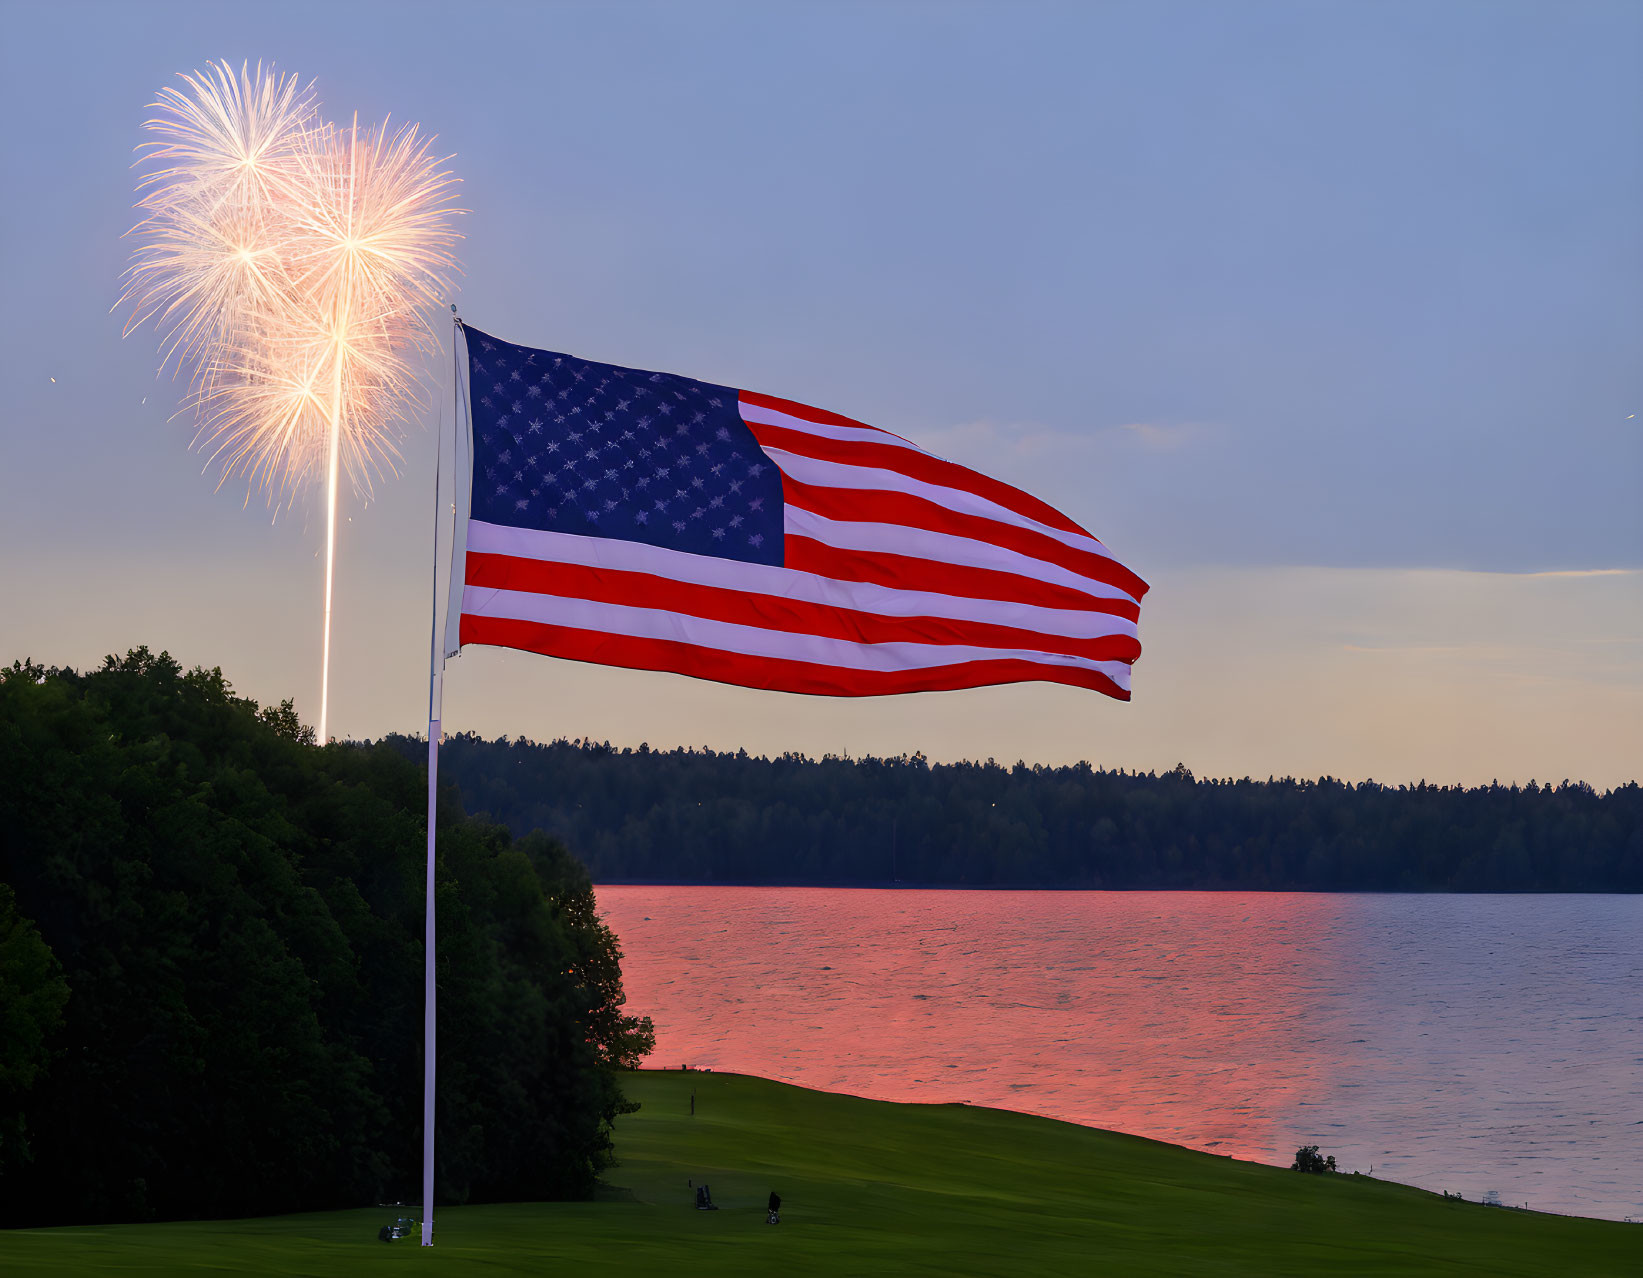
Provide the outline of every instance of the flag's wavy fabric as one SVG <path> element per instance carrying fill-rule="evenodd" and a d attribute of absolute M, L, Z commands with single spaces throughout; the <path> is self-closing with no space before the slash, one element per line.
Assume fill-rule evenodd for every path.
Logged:
<path fill-rule="evenodd" d="M 1090 688 L 1127 701 L 1145 583 L 1067 516 L 1011 486 L 924 452 L 905 439 L 846 417 L 783 399 L 667 374 L 624 368 L 508 343 L 466 328 L 473 439 L 472 489 L 461 580 L 459 643 L 502 646 L 600 664 L 670 672 L 749 687 L 832 696 L 867 696 L 1043 680 Z"/>

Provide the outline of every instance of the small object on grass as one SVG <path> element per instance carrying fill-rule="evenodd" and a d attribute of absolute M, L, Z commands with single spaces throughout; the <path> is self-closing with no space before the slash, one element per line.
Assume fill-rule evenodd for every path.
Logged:
<path fill-rule="evenodd" d="M 1298 1148 L 1291 1170 L 1313 1174 L 1331 1174 L 1337 1170 L 1335 1157 L 1331 1156 L 1325 1157 L 1321 1156 L 1317 1144 Z"/>
<path fill-rule="evenodd" d="M 779 1210 L 782 1200 L 776 1192 L 772 1190 L 768 1200 L 767 1224 L 776 1225 L 780 1224 Z"/>
<path fill-rule="evenodd" d="M 712 1203 L 710 1188 L 705 1182 L 704 1185 L 696 1188 L 696 1210 L 701 1211 L 710 1211 L 719 1209 Z"/>

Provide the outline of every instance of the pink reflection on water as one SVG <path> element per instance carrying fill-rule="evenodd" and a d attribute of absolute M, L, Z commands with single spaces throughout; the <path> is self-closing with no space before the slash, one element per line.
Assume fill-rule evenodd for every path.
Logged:
<path fill-rule="evenodd" d="M 602 886 L 598 899 L 623 943 L 630 1005 L 657 1020 L 657 1065 L 701 1064 L 886 1099 L 971 1102 L 1033 1112 L 1284 1165 L 1298 1145 L 1318 1143 L 1344 1166 L 1397 1180 L 1576 1214 L 1643 1217 L 1643 897 L 1020 892 Z"/>
<path fill-rule="evenodd" d="M 599 903 L 622 942 L 630 1008 L 656 1018 L 658 1067 L 709 1066 L 884 1099 L 965 1102 L 1037 1113 L 1263 1161 L 1287 1161 L 1297 1142 L 1290 1114 L 1321 1099 L 1353 1070 L 1351 1039 L 1336 1023 L 1336 959 L 1329 940 L 1345 898 L 1273 894 L 980 892 L 631 886 L 598 888 Z"/>

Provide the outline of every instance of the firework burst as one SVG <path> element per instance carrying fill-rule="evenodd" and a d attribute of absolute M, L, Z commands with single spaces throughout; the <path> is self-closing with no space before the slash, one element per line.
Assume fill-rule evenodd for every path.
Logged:
<path fill-rule="evenodd" d="M 319 739 L 327 739 L 330 625 L 339 481 L 345 474 L 358 495 L 369 497 L 374 479 L 396 471 L 401 425 L 425 403 L 424 357 L 439 347 L 428 317 L 455 273 L 454 178 L 416 125 L 336 126 L 321 119 L 312 85 L 270 69 L 213 64 L 159 93 L 139 163 L 155 166 L 140 182 L 136 244 L 120 303 L 129 309 L 128 331 L 151 321 L 160 333 L 161 366 L 186 375 L 199 444 L 227 478 L 242 477 L 278 507 L 323 480 L 328 514 Z"/>

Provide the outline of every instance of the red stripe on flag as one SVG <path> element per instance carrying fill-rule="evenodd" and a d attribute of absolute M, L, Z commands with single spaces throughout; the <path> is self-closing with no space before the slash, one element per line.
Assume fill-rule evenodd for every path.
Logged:
<path fill-rule="evenodd" d="M 969 492 L 1025 517 L 1066 532 L 1097 539 L 1053 507 L 1013 487 L 962 466 L 913 449 L 866 441 L 842 440 L 758 422 L 746 422 L 759 444 L 826 461 L 896 472 L 913 479 Z"/>
<path fill-rule="evenodd" d="M 892 438 L 903 439 L 878 427 L 823 409 L 774 396 L 750 391 L 739 391 L 738 396 L 740 401 L 802 419 L 822 424 L 870 431 L 888 435 Z"/>
<path fill-rule="evenodd" d="M 906 642 L 1040 651 L 1100 661 L 1134 662 L 1140 654 L 1140 642 L 1130 635 L 1071 637 L 983 622 L 939 617 L 895 617 L 769 595 L 683 582 L 645 573 L 469 551 L 466 560 L 465 582 L 473 586 L 655 609 L 764 629 L 865 643 Z"/>
<path fill-rule="evenodd" d="M 856 670 L 820 664 L 737 654 L 666 640 L 634 637 L 521 621 L 463 615 L 460 624 L 460 644 L 486 644 L 597 664 L 667 672 L 751 688 L 838 697 L 854 697 L 969 688 L 1024 681 L 1053 682 L 1092 689 L 1126 702 L 1131 694 L 1102 673 L 1081 668 L 1040 664 L 1020 659 L 985 660 L 938 667 L 897 671 Z"/>
<path fill-rule="evenodd" d="M 915 590 L 982 600 L 1019 603 L 1048 608 L 1105 613 L 1138 622 L 1139 605 L 1129 600 L 1092 596 L 1068 587 L 1036 581 L 1011 573 L 880 552 L 835 547 L 791 532 L 786 537 L 785 567 L 843 581 L 859 581 L 905 590 Z"/>
<path fill-rule="evenodd" d="M 955 511 L 927 498 L 894 490 L 833 488 L 808 484 L 783 474 L 784 501 L 831 520 L 893 524 L 954 535 L 1016 551 L 1024 555 L 1058 565 L 1083 576 L 1114 587 L 1138 600 L 1148 588 L 1145 582 L 1111 558 L 1071 547 L 1049 535 L 981 516 Z"/>

